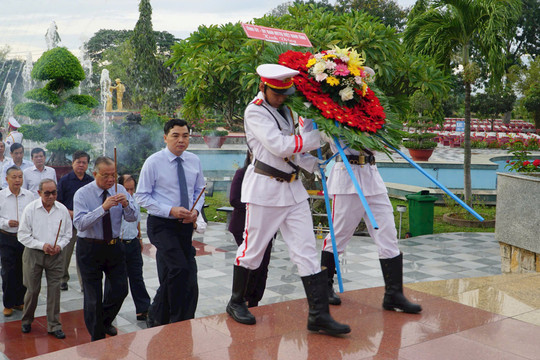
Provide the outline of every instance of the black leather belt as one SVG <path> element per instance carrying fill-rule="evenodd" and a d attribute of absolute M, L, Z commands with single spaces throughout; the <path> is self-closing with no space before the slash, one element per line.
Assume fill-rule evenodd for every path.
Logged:
<path fill-rule="evenodd" d="M 348 162 L 352 165 L 364 165 L 366 164 L 375 165 L 376 161 L 375 160 L 375 156 L 373 155 L 347 155 Z M 338 162 L 343 162 L 343 159 L 339 155 L 336 160 Z"/>
<path fill-rule="evenodd" d="M 296 172 L 290 173 L 290 174 L 282 171 L 264 163 L 256 159 L 253 164 L 255 169 L 254 168 L 254 172 L 263 175 L 268 176 L 274 179 L 279 182 L 292 182 L 298 179 L 298 173 Z"/>
<path fill-rule="evenodd" d="M 136 238 L 132 239 L 124 239 L 121 241 L 125 244 L 129 244 L 134 241 L 138 239 Z"/>
<path fill-rule="evenodd" d="M 17 233 L 15 233 L 17 232 L 13 233 L 3 230 L 0 229 L 0 233 L 10 236 L 17 237 Z"/>
<path fill-rule="evenodd" d="M 80 237 L 80 239 L 90 243 L 105 243 L 108 245 L 113 245 L 119 242 L 119 238 L 114 238 L 107 242 L 105 240 L 101 239 L 88 238 Z"/>

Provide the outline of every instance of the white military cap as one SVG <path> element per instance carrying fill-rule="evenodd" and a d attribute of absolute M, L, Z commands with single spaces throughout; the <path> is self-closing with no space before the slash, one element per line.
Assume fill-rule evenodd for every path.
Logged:
<path fill-rule="evenodd" d="M 274 91 L 280 94 L 286 95 L 290 95 L 294 93 L 295 89 L 294 84 L 292 80 L 293 77 L 299 74 L 299 71 L 291 69 L 285 66 L 277 64 L 263 64 L 258 66 L 256 70 L 260 77 L 262 82 L 269 87 Z"/>
<path fill-rule="evenodd" d="M 20 128 L 21 126 L 17 120 L 13 117 L 10 117 L 8 121 L 8 123 L 11 127 L 16 128 Z"/>

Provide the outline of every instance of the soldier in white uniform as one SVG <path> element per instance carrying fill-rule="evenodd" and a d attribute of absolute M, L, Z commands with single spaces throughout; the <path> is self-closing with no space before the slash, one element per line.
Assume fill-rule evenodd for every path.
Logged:
<path fill-rule="evenodd" d="M 316 243 L 308 200 L 308 195 L 302 184 L 298 179 L 299 165 L 309 171 L 314 171 L 318 160 L 305 152 L 320 148 L 320 138 L 318 130 L 306 131 L 300 126 L 300 133 L 295 135 L 293 118 L 291 110 L 282 106 L 287 96 L 295 92 L 292 79 L 298 72 L 281 65 L 265 64 L 257 67 L 257 72 L 261 77 L 260 92 L 245 110 L 244 123 L 248 147 L 252 153 L 252 164 L 248 165 L 242 185 L 241 201 L 246 204 L 246 219 L 243 243 L 239 246 L 234 266 L 232 295 L 226 309 L 228 314 L 238 322 L 245 324 L 255 324 L 255 318 L 249 311 L 244 298 L 250 272 L 258 268 L 268 244 L 279 228 L 290 251 L 290 258 L 297 266 L 305 288 L 309 305 L 308 330 L 337 334 L 350 333 L 350 327 L 336 322 L 329 313 L 326 272 L 321 270 L 317 257 Z"/>
<path fill-rule="evenodd" d="M 7 154 L 8 156 L 7 151 L 10 151 L 11 145 L 15 143 L 22 143 L 23 138 L 23 134 L 18 131 L 18 129 L 21 126 L 15 118 L 11 117 L 10 117 L 8 121 L 8 129 L 9 133 L 6 137 L 5 143 L 6 147 L 6 156 Z"/>
<path fill-rule="evenodd" d="M 329 195 L 333 197 L 333 207 L 332 214 L 335 237 L 338 254 L 343 253 L 361 219 L 364 218 L 370 235 L 377 245 L 379 257 L 385 283 L 385 293 L 383 303 L 383 308 L 389 310 L 398 310 L 410 313 L 417 313 L 421 311 L 421 306 L 410 302 L 404 297 L 402 284 L 403 264 L 403 257 L 399 250 L 398 245 L 397 233 L 394 220 L 393 209 L 387 194 L 387 190 L 375 164 L 375 156 L 371 151 L 366 149 L 362 152 L 348 148 L 347 147 L 344 151 L 350 163 L 356 178 L 378 225 L 379 229 L 375 230 L 366 215 L 365 210 L 343 161 L 339 156 L 328 177 L 327 183 Z M 333 278 L 335 271 L 334 257 L 330 234 L 328 234 L 324 240 L 320 266 L 328 268 L 328 278 L 329 300 L 330 304 L 339 305 L 341 300 L 333 289 Z M 338 152 L 333 140 L 327 139 L 334 153 Z"/>

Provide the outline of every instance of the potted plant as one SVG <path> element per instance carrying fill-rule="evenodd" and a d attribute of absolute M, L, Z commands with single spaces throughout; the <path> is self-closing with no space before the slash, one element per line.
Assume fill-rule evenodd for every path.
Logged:
<path fill-rule="evenodd" d="M 419 122 L 415 123 L 408 126 L 415 128 L 415 133 L 409 133 L 406 135 L 408 140 L 403 141 L 403 146 L 408 149 L 410 155 L 414 161 L 428 161 L 437 145 L 437 143 L 432 139 L 437 136 L 437 134 L 426 131 L 426 128 L 431 126 L 431 123 L 427 122 L 425 123 Z"/>
<path fill-rule="evenodd" d="M 218 121 L 214 119 L 206 119 L 203 123 L 203 129 L 201 134 L 205 142 L 209 148 L 220 148 L 224 143 L 228 134 L 228 131 L 224 130 L 223 127 L 225 123 Z"/>
<path fill-rule="evenodd" d="M 417 91 L 411 96 L 410 103 L 412 110 L 408 117 L 408 127 L 414 129 L 414 133 L 405 133 L 404 137 L 408 140 L 403 141 L 403 146 L 408 149 L 410 155 L 414 161 L 428 161 L 438 143 L 432 140 L 438 135 L 427 131 L 427 129 L 433 126 L 432 118 L 428 116 L 423 116 L 423 114 L 431 110 L 432 106 L 431 101 L 422 93 Z"/>
<path fill-rule="evenodd" d="M 224 130 L 212 129 L 202 130 L 202 135 L 205 142 L 209 148 L 221 148 L 221 147 L 224 143 L 228 134 L 228 131 Z"/>
<path fill-rule="evenodd" d="M 36 125 L 23 125 L 20 130 L 26 139 L 41 142 L 47 142 L 46 148 L 52 153 L 47 165 L 55 167 L 70 166 L 70 161 L 66 158 L 66 154 L 71 154 L 77 150 L 90 150 L 91 146 L 88 142 L 77 139 L 77 135 L 99 132 L 99 125 L 88 118 L 93 108 L 98 107 L 98 101 L 89 95 L 77 95 L 74 90 L 85 77 L 83 69 L 78 59 L 65 48 L 58 47 L 45 52 L 34 65 L 31 75 L 33 79 L 40 82 L 46 81 L 44 87 L 31 90 L 25 93 L 25 97 L 33 101 L 19 104 L 14 109 L 15 113 L 39 121 Z"/>

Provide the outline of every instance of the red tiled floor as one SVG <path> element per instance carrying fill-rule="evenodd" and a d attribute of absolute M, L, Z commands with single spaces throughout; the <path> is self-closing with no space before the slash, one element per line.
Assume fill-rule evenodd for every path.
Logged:
<path fill-rule="evenodd" d="M 225 314 L 221 314 L 126 334 L 40 356 L 36 359 L 110 358 L 177 359 L 239 360 L 250 359 L 366 359 L 387 360 L 457 359 L 464 360 L 503 359 L 507 360 L 539 358 L 540 346 L 537 340 L 540 335 L 540 327 L 416 291 L 406 291 L 410 298 L 420 302 L 424 308 L 423 313 L 417 315 L 385 311 L 381 307 L 382 288 L 372 288 L 342 293 L 343 305 L 331 308 L 332 315 L 339 321 L 347 323 L 353 328 L 350 334 L 338 337 L 331 337 L 306 331 L 307 311 L 307 301 L 302 299 L 253 308 L 252 312 L 256 316 L 257 324 L 252 326 L 238 324 Z M 50 350 L 32 339 L 30 346 L 20 345 L 25 355 L 29 355 L 28 346 L 33 352 Z M 6 330 L 5 334 L 8 338 L 12 330 Z"/>
<path fill-rule="evenodd" d="M 78 310 L 60 314 L 60 320 L 64 331 L 66 335 L 66 339 L 57 339 L 53 336 L 47 333 L 47 322 L 45 316 L 35 318 L 32 324 L 32 331 L 24 335 L 21 331 L 21 321 L 13 321 L 4 323 L 0 323 L 0 351 L 4 353 L 10 360 L 23 359 L 53 352 L 83 344 L 90 343 L 91 338 L 84 324 L 83 310 Z"/>

